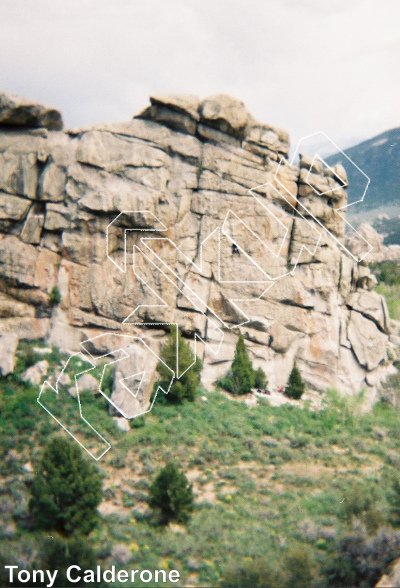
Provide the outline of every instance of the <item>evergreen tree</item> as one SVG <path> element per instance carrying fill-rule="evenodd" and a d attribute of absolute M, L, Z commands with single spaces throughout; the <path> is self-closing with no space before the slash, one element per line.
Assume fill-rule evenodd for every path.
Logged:
<path fill-rule="evenodd" d="M 242 334 L 240 334 L 236 346 L 234 359 L 231 366 L 233 391 L 238 394 L 250 393 L 255 384 L 255 373 L 247 351 L 244 338 Z"/>
<path fill-rule="evenodd" d="M 172 326 L 171 331 L 164 346 L 161 351 L 161 358 L 169 368 L 176 372 L 177 368 L 176 363 L 176 350 L 178 346 L 179 372 L 181 374 L 194 362 L 195 358 L 194 354 L 188 343 L 183 338 L 179 330 L 176 326 Z M 195 362 L 178 380 L 175 376 L 174 381 L 167 395 L 165 395 L 166 400 L 172 403 L 180 404 L 185 400 L 194 401 L 200 382 L 200 375 L 202 368 L 202 362 L 198 356 Z M 167 391 L 171 377 L 171 373 L 163 363 L 159 361 L 157 368 L 160 378 L 156 385 L 160 385 Z"/>
<path fill-rule="evenodd" d="M 285 394 L 291 398 L 296 399 L 300 399 L 303 394 L 305 390 L 305 384 L 302 379 L 300 372 L 297 367 L 295 361 L 292 370 L 290 374 L 288 382 L 285 388 Z"/>
<path fill-rule="evenodd" d="M 257 388 L 264 388 L 267 386 L 268 382 L 265 373 L 261 367 L 259 367 L 255 372 L 255 379 L 254 386 Z"/>
<path fill-rule="evenodd" d="M 44 451 L 39 469 L 33 480 L 30 490 L 31 496 L 29 507 L 38 527 L 49 530 L 54 530 L 65 536 L 71 536 L 73 533 L 87 535 L 97 523 L 98 515 L 96 508 L 102 499 L 101 476 L 97 469 L 82 456 L 82 451 L 76 443 L 61 437 L 55 437 L 48 444 Z"/>
<path fill-rule="evenodd" d="M 149 490 L 149 507 L 160 513 L 160 520 L 161 524 L 167 524 L 171 521 L 175 521 L 179 523 L 186 523 L 189 519 L 191 511 L 192 513 L 194 499 L 192 487 L 184 473 L 180 471 L 174 462 L 168 462 L 165 467 L 160 470 Z"/>

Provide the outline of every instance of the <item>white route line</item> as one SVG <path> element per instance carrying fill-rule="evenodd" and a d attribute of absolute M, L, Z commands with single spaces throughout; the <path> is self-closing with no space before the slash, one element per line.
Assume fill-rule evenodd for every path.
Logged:
<path fill-rule="evenodd" d="M 165 226 L 152 212 L 147 210 L 142 211 L 121 211 L 113 220 L 107 227 L 106 236 L 106 251 L 108 259 L 114 263 L 118 269 L 124 273 L 126 273 L 127 244 L 127 231 L 141 231 L 145 232 L 152 231 L 152 232 L 157 231 L 161 232 L 169 230 Z M 146 228 L 135 228 L 131 229 L 127 228 L 124 229 L 124 268 L 121 268 L 116 262 L 109 254 L 109 228 L 124 214 L 147 214 L 154 218 L 164 228 L 159 228 L 155 229 L 154 227 L 148 229 Z"/>
<path fill-rule="evenodd" d="M 47 380 L 43 384 L 37 401 L 56 421 L 65 430 L 97 461 L 112 447 L 83 416 L 77 378 L 84 373 L 92 371 L 97 366 L 92 362 L 108 356 L 114 356 L 121 351 L 124 355 L 104 365 L 99 385 L 99 392 L 126 418 L 135 418 L 152 410 L 159 388 L 167 395 L 175 378 L 181 378 L 195 362 L 197 357 L 197 340 L 201 341 L 215 356 L 219 352 L 224 336 L 222 329 L 210 319 L 209 312 L 226 328 L 231 329 L 249 323 L 250 319 L 236 303 L 243 302 L 257 302 L 271 288 L 276 280 L 293 274 L 304 250 L 314 256 L 322 236 L 316 228 L 298 209 L 298 205 L 331 237 L 357 261 L 361 261 L 373 249 L 370 245 L 343 216 L 340 211 L 363 201 L 370 179 L 324 132 L 311 134 L 299 140 L 292 161 L 293 165 L 303 141 L 321 134 L 366 177 L 367 183 L 364 193 L 358 201 L 334 210 L 344 221 L 371 249 L 359 260 L 298 200 L 279 179 L 279 171 L 284 160 L 280 160 L 274 179 L 295 202 L 295 206 L 269 182 L 250 189 L 249 192 L 256 202 L 284 228 L 284 234 L 278 251 L 274 252 L 233 210 L 229 209 L 221 227 L 214 229 L 200 244 L 199 259 L 197 263 L 180 250 L 171 239 L 158 237 L 141 237 L 139 241 L 161 264 L 161 268 L 135 244 L 132 251 L 133 257 L 132 269 L 137 279 L 159 300 L 160 304 L 139 304 L 124 320 L 122 324 L 140 326 L 176 326 L 176 369 L 175 373 L 140 337 L 114 333 L 104 333 L 80 343 L 85 353 L 81 352 L 72 354 L 66 363 L 57 380 L 55 389 Z M 158 386 L 149 408 L 141 413 L 133 416 L 127 416 L 115 402 L 102 391 L 102 384 L 106 368 L 130 357 L 123 347 L 94 358 L 85 345 L 107 335 L 124 338 L 130 342 L 139 341 L 172 373 L 168 391 Z M 151 266 L 158 270 L 193 306 L 221 336 L 216 350 L 196 332 L 194 338 L 194 362 L 179 374 L 178 337 L 178 323 L 155 322 L 128 322 L 140 308 L 159 307 L 165 308 L 169 306 L 139 274 L 136 268 L 136 255 L 138 251 Z M 167 241 L 201 275 L 203 268 L 203 246 L 213 235 L 217 237 L 218 247 L 218 283 L 223 284 L 263 284 L 268 287 L 257 297 L 228 299 L 246 319 L 242 324 L 230 327 L 150 246 L 151 241 Z M 294 219 L 299 217 L 310 227 L 310 234 L 316 234 L 314 247 L 302 244 L 293 267 L 290 271 L 274 277 L 270 276 L 231 236 L 226 228 L 230 215 L 245 227 L 275 258 L 279 258 L 288 235 L 288 229 L 260 199 L 254 192 L 265 187 L 276 192 L 292 208 Z M 107 447 L 98 458 L 65 427 L 40 400 L 46 385 L 59 395 L 58 387 L 59 381 L 71 359 L 77 355 L 83 357 L 92 367 L 75 375 L 75 382 L 81 419 L 90 427 Z M 123 211 L 107 226 L 106 237 L 106 256 L 121 272 L 126 273 L 127 257 L 127 231 L 158 232 L 168 231 L 167 227 L 149 210 Z M 266 281 L 238 280 L 221 280 L 221 233 L 244 254 L 251 263 L 266 277 Z M 305 181 L 320 196 L 348 186 L 316 152 Z M 340 180 L 342 186 L 320 193 L 309 182 L 309 177 L 317 158 Z M 124 248 L 123 267 L 116 262 L 110 253 L 109 232 L 110 228 L 123 230 Z M 147 228 L 131 228 L 119 227 L 115 224 L 122 215 L 136 215 L 151 216 L 152 224 L 156 221 L 160 225 Z M 145 369 L 118 381 L 133 397 L 137 397 L 145 375 Z M 125 382 L 137 376 L 142 376 L 137 391 L 133 394 Z M 166 269 L 176 280 L 171 279 L 162 269 Z M 86 357 L 86 353 L 91 357 L 92 361 Z"/>
<path fill-rule="evenodd" d="M 46 379 L 43 383 L 37 401 L 56 422 L 94 459 L 97 461 L 103 457 L 112 446 L 90 423 L 83 415 L 78 382 L 78 377 L 85 373 L 91 372 L 97 367 L 94 361 L 122 352 L 124 356 L 105 364 L 103 368 L 98 390 L 106 399 L 111 404 L 116 408 L 118 412 L 128 419 L 135 418 L 151 411 L 160 389 L 164 394 L 168 394 L 174 380 L 175 372 L 139 337 L 109 332 L 110 333 L 103 333 L 79 343 L 84 350 L 70 355 L 57 379 L 55 387 L 53 387 Z M 98 339 L 107 336 L 120 337 L 125 339 L 129 344 L 133 341 L 140 341 L 146 349 L 160 361 L 171 373 L 171 378 L 167 391 L 162 386 L 158 386 L 154 394 L 150 407 L 146 410 L 133 416 L 127 415 L 111 398 L 106 395 L 102 389 L 103 378 L 107 367 L 130 357 L 123 347 L 114 350 L 95 357 L 90 353 L 89 349 L 85 348 L 85 344 L 90 343 Z M 97 436 L 98 442 L 106 445 L 106 449 L 97 457 L 89 448 L 76 437 L 70 429 L 59 420 L 43 402 L 42 396 L 51 389 L 58 397 L 60 393 L 59 386 L 59 382 L 67 367 L 71 359 L 77 355 L 85 362 L 93 366 L 74 374 L 80 418 L 84 421 Z M 139 389 L 135 394 L 122 382 L 123 387 L 136 399 Z M 143 370 L 141 385 L 145 372 Z M 131 377 L 139 374 L 133 374 Z"/>
<path fill-rule="evenodd" d="M 325 160 L 321 158 L 318 154 L 315 154 L 311 165 L 306 178 L 306 182 L 314 191 L 318 195 L 323 195 L 337 191 L 346 187 L 348 187 L 348 183 L 338 176 L 336 172 L 327 164 Z M 341 184 L 336 188 L 330 189 L 323 192 L 319 191 L 313 186 L 309 182 L 310 175 L 314 166 L 316 159 L 317 159 L 331 171 L 334 176 L 338 179 Z"/>
<path fill-rule="evenodd" d="M 229 234 L 225 228 L 229 215 L 233 215 L 275 258 L 279 257 L 288 233 L 288 229 L 257 197 L 250 189 L 250 193 L 256 202 L 284 228 L 285 232 L 278 252 L 276 253 L 261 239 L 230 208 L 227 213 L 222 228 L 217 227 L 200 243 L 199 259 L 197 263 L 186 255 L 171 239 L 164 237 L 140 237 L 140 243 L 160 262 L 161 268 L 157 265 L 136 244 L 133 248 L 133 270 L 136 277 L 160 300 L 161 304 L 140 304 L 124 319 L 123 323 L 138 326 L 163 326 L 167 326 L 171 323 L 147 323 L 130 321 L 131 317 L 137 313 L 140 308 L 147 307 L 163 307 L 167 306 L 164 300 L 155 292 L 138 272 L 136 265 L 136 256 L 139 251 L 144 259 L 161 273 L 168 282 L 172 284 L 194 307 L 220 334 L 220 341 L 215 351 L 208 342 L 197 333 L 194 334 L 195 354 L 197 358 L 197 340 L 201 341 L 213 354 L 217 355 L 225 335 L 220 327 L 216 326 L 205 312 L 213 314 L 224 327 L 229 329 L 233 328 L 220 317 L 215 310 L 202 300 L 198 294 L 155 252 L 149 243 L 164 241 L 172 245 L 183 258 L 201 274 L 203 267 L 203 247 L 207 240 L 216 234 L 218 242 L 218 281 L 222 284 L 263 284 L 267 286 L 257 297 L 245 298 L 234 298 L 228 299 L 239 313 L 243 315 L 246 320 L 239 324 L 235 324 L 234 328 L 249 323 L 250 319 L 237 303 L 242 302 L 257 302 L 273 286 L 274 280 L 294 273 L 303 250 L 307 251 L 313 256 L 318 246 L 321 235 L 309 221 L 299 213 L 291 203 L 271 185 L 271 189 L 275 190 L 279 196 L 284 199 L 296 215 L 301 217 L 318 236 L 313 250 L 303 243 L 292 270 L 274 278 L 265 272 L 259 265 Z M 221 280 L 221 258 L 220 237 L 221 231 L 231 243 L 237 246 L 255 267 L 265 275 L 268 281 L 254 280 Z M 181 373 L 179 373 L 179 355 L 177 351 L 177 363 L 176 374 L 177 380 L 188 371 L 197 359 Z M 126 239 L 126 231 L 136 229 L 125 229 L 124 242 L 125 250 L 127 246 Z M 124 214 L 141 213 L 141 211 L 124 211 Z M 174 281 L 166 274 L 163 268 L 172 274 Z M 153 218 L 162 225 L 158 218 L 152 214 Z M 109 258 L 110 252 L 106 251 Z M 177 281 L 183 286 L 178 286 Z"/>
<path fill-rule="evenodd" d="M 77 381 L 78 376 L 93 370 L 96 366 L 81 352 L 76 352 L 78 353 L 71 354 L 59 375 L 56 382 L 55 387 L 54 387 L 46 380 L 43 382 L 37 401 L 63 429 L 84 449 L 88 452 L 91 457 L 97 461 L 104 456 L 111 447 L 111 445 L 85 418 L 82 413 L 82 408 L 80 398 L 79 387 Z M 76 356 L 79 356 L 86 362 L 92 365 L 92 367 L 75 375 L 75 382 L 77 393 L 77 399 L 79 408 L 80 418 L 85 422 L 107 447 L 101 454 L 100 456 L 96 457 L 65 425 L 45 406 L 41 400 L 41 398 L 46 386 L 48 386 L 58 397 L 59 393 L 59 382 L 67 367 L 71 359 Z"/>
<path fill-rule="evenodd" d="M 146 371 L 142 371 L 127 377 L 119 380 L 120 384 L 133 396 L 134 396 L 136 399 L 138 395 L 144 378 L 145 372 Z M 127 381 L 137 376 L 141 376 L 139 384 L 137 389 L 135 393 L 124 383 Z"/>
<path fill-rule="evenodd" d="M 300 205 L 309 216 L 338 244 L 358 263 L 362 261 L 374 248 L 346 219 L 340 211 L 345 210 L 354 205 L 363 202 L 366 193 L 370 183 L 370 179 L 357 165 L 354 161 L 335 144 L 333 140 L 328 137 L 322 130 L 300 139 L 298 143 L 290 165 L 294 165 L 296 158 L 300 153 L 300 149 L 301 143 L 308 139 L 321 135 L 335 147 L 367 180 L 365 189 L 360 199 L 350 204 L 332 210 L 344 221 L 344 222 L 369 248 L 367 252 L 361 257 L 356 256 L 336 237 L 330 232 L 326 226 L 322 223 L 297 199 L 297 195 L 293 195 L 279 179 L 278 175 L 280 167 L 285 160 L 281 158 L 274 178 L 279 185 Z M 321 162 L 333 172 L 335 176 L 339 178 L 341 182 L 347 185 L 317 153 L 313 158 L 313 162 L 307 175 L 307 183 L 319 196 L 339 189 L 340 187 L 321 193 L 316 190 L 308 181 L 310 173 L 316 158 L 320 159 Z M 256 187 L 257 189 L 266 185 L 266 184 Z"/>

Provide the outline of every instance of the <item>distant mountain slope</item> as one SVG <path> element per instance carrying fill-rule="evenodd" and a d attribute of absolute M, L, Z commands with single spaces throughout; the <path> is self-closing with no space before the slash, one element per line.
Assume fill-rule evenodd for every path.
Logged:
<path fill-rule="evenodd" d="M 371 181 L 363 202 L 349 209 L 349 218 L 364 216 L 366 212 L 375 209 L 380 209 L 376 215 L 386 212 L 381 208 L 394 207 L 400 207 L 400 127 L 385 132 L 371 139 L 345 150 L 346 155 L 369 177 Z M 353 202 L 357 199 L 358 195 L 363 193 L 365 185 L 363 176 L 351 166 L 342 154 L 338 153 L 326 158 L 326 162 L 331 165 L 341 162 L 346 169 L 349 179 L 349 202 Z M 373 221 L 374 215 L 369 214 L 369 220 Z M 388 212 L 390 217 L 395 211 L 394 209 Z"/>

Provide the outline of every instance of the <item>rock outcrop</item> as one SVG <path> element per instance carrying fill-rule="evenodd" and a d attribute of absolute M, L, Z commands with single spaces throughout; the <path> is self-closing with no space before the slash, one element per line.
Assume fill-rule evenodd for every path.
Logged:
<path fill-rule="evenodd" d="M 51 130 L 61 130 L 63 126 L 61 113 L 57 110 L 43 105 L 16 95 L 0 93 L 0 125 L 6 125 L 27 128 L 45 128 Z"/>
<path fill-rule="evenodd" d="M 364 222 L 357 229 L 357 234 L 347 239 L 347 247 L 353 254 L 357 255 L 362 250 L 365 245 L 365 241 L 368 241 L 373 248 L 368 257 L 368 262 L 395 261 L 400 261 L 400 245 L 392 245 L 386 246 L 383 244 L 384 236 L 380 234 L 370 225 Z"/>
<path fill-rule="evenodd" d="M 238 333 L 243 332 L 254 365 L 263 367 L 272 387 L 285 385 L 295 359 L 308 386 L 321 391 L 333 385 L 343 393 L 355 393 L 365 386 L 371 396 L 388 368 L 389 322 L 385 301 L 376 293 L 366 262 L 357 263 L 340 244 L 345 241 L 345 220 L 335 209 L 346 205 L 345 172 L 339 165 L 333 171 L 303 154 L 298 165 L 288 164 L 289 140 L 286 132 L 255 121 L 241 102 L 227 96 L 214 96 L 201 101 L 195 95 L 151 96 L 151 105 L 131 121 L 63 131 L 60 113 L 2 94 L 0 103 L 0 343 L 14 353 L 16 341 L 43 338 L 65 350 L 76 351 L 79 343 L 105 333 L 137 335 L 158 354 L 168 328 L 161 323 L 177 323 L 189 340 L 198 335 L 197 351 L 204 361 L 203 380 L 208 386 L 227 370 L 232 360 Z M 55 306 L 50 295 L 56 285 L 61 294 L 61 303 Z M 12 356 L 0 363 L 3 374 L 12 369 Z M 102 348 L 93 352 L 105 353 L 107 337 L 101 337 Z M 135 273 L 130 265 L 135 245 Z"/>

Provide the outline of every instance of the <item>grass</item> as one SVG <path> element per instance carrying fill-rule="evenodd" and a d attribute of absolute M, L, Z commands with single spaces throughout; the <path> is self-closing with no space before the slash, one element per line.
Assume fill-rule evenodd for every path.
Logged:
<path fill-rule="evenodd" d="M 385 297 L 387 304 L 389 312 L 390 317 L 395 320 L 400 320 L 400 310 L 399 285 L 388 285 L 384 283 L 377 284 L 376 290 L 378 293 Z"/>
<path fill-rule="evenodd" d="M 390 317 L 395 320 L 400 320 L 400 299 L 399 295 L 400 275 L 400 264 L 396 261 L 389 261 L 384 261 L 370 264 L 370 270 L 374 273 L 378 280 L 378 284 L 375 291 L 385 297 L 389 312 Z"/>
<path fill-rule="evenodd" d="M 124 435 L 108 415 L 106 399 L 84 394 L 85 411 L 90 421 L 112 442 L 113 448 L 98 462 L 103 476 L 104 497 L 101 524 L 88 538 L 103 569 L 115 563 L 118 569 L 178 569 L 181 574 L 181 584 L 219 586 L 229 575 L 229 571 L 242 565 L 242 585 L 254 585 L 254 572 L 265 581 L 279 585 L 325 585 L 324 567 L 335 552 L 338 540 L 351 530 L 354 519 L 358 518 L 372 536 L 380 528 L 391 523 L 389 496 L 392 481 L 397 474 L 400 451 L 400 422 L 399 411 L 379 402 L 369 414 L 360 414 L 360 398 L 344 399 L 334 391 L 328 391 L 323 409 L 319 413 L 289 405 L 271 408 L 266 401 L 253 408 L 229 400 L 217 391 L 210 393 L 203 392 L 208 400 L 179 405 L 159 404 Z M 17 375 L 0 378 L 0 426 L 2 430 L 0 506 L 3 515 L 0 527 L 0 550 L 8 561 L 18 561 L 20 550 L 35 554 L 44 538 L 31 528 L 27 509 L 29 474 L 22 467 L 28 462 L 36 465 L 43 447 L 51 436 L 61 431 L 36 401 L 39 388 L 23 383 Z M 146 505 L 148 487 L 159 469 L 170 459 L 176 460 L 194 485 L 196 508 L 187 527 L 172 526 L 162 529 L 156 527 Z M 284 576 L 284 561 L 298 562 L 302 552 L 312 572 L 312 581 L 300 565 L 297 578 Z M 70 398 L 63 408 L 70 427 L 78 426 L 74 401 Z M 113 548 L 121 544 L 130 550 L 130 561 L 121 565 L 113 556 Z M 261 561 L 271 566 L 278 579 L 272 580 L 271 571 L 262 568 Z M 63 358 L 54 352 L 55 359 L 61 364 Z M 20 350 L 22 363 L 25 350 Z"/>

